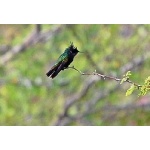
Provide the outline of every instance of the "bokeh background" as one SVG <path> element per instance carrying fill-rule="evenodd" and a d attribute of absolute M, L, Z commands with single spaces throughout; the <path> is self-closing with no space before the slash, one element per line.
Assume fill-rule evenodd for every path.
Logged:
<path fill-rule="evenodd" d="M 126 90 L 130 87 L 129 83 L 120 84 L 119 82 L 112 80 L 104 80 L 96 76 L 84 76 L 72 69 L 68 69 L 62 72 L 54 79 L 47 78 L 46 73 L 53 65 L 56 61 L 60 54 L 64 52 L 65 48 L 69 46 L 71 41 L 81 51 L 85 52 L 76 56 L 73 63 L 70 66 L 74 65 L 79 70 L 86 73 L 91 73 L 96 70 L 99 73 L 120 78 L 129 70 L 132 72 L 131 80 L 139 84 L 143 83 L 146 77 L 150 76 L 150 25 L 94 25 L 90 24 L 82 25 L 26 25 L 19 25 L 0 25 L 0 125 L 43 125 L 82 125 L 86 126 L 91 125 L 95 126 L 102 125 L 106 125 L 110 126 L 115 125 L 150 125 L 150 95 L 148 94 L 142 97 L 138 97 L 138 91 L 135 91 L 131 96 L 125 96 Z"/>

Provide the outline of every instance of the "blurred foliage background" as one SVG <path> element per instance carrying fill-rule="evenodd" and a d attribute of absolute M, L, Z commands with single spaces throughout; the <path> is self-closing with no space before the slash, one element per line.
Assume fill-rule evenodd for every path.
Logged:
<path fill-rule="evenodd" d="M 145 78 L 150 75 L 150 35 L 150 25 L 81 25 L 0 25 L 0 125 L 97 125 L 150 125 L 150 98 L 149 94 L 142 97 L 138 97 L 136 91 L 130 96 L 126 97 L 125 94 L 130 85 L 129 83 L 120 84 L 119 82 L 111 80 L 104 80 L 96 76 L 83 76 L 71 68 L 63 71 L 54 79 L 47 78 L 46 73 L 53 65 L 56 61 L 60 54 L 64 52 L 65 48 L 69 46 L 71 41 L 81 51 L 86 52 L 83 54 L 79 54 L 75 57 L 74 61 L 70 66 L 74 65 L 75 67 L 83 72 L 91 73 L 95 70 L 100 73 L 120 78 L 130 69 L 132 73 L 132 81 L 133 81 L 139 84 L 144 82 Z"/>

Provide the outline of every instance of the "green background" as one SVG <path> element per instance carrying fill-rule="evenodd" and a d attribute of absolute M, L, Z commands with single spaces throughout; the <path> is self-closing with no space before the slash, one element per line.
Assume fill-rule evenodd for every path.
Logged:
<path fill-rule="evenodd" d="M 121 85 L 117 81 L 111 80 L 104 80 L 96 76 L 84 76 L 72 69 L 68 69 L 59 73 L 59 75 L 54 79 L 47 78 L 46 73 L 53 65 L 61 54 L 64 52 L 65 48 L 69 46 L 72 41 L 79 51 L 86 52 L 83 54 L 78 54 L 70 66 L 74 66 L 79 70 L 86 73 L 91 73 L 95 71 L 115 77 L 121 78 L 129 69 L 132 73 L 131 80 L 141 85 L 144 82 L 145 78 L 149 76 L 150 72 L 149 66 L 150 62 L 149 54 L 150 52 L 150 25 L 82 25 L 0 25 L 0 111 L 0 125 L 85 125 L 150 125 L 150 99 L 149 94 L 142 97 L 138 97 L 138 91 L 127 97 L 125 95 L 126 91 L 130 86 L 129 82 Z M 21 51 L 17 53 L 13 52 L 14 48 L 22 45 L 24 42 L 25 48 Z M 66 109 L 66 105 L 74 100 L 74 102 L 70 105 L 65 114 L 63 114 Z M 4 58 L 8 58 L 6 62 Z M 137 62 L 141 59 L 141 63 Z M 10 59 L 8 57 L 11 55 Z"/>

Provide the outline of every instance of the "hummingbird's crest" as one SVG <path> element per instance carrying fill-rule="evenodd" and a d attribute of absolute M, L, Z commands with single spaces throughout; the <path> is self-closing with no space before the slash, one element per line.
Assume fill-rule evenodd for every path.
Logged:
<path fill-rule="evenodd" d="M 78 51 L 77 47 L 74 46 L 72 41 L 70 47 L 69 45 L 69 50 L 72 54 L 76 55 L 79 51 Z"/>
<path fill-rule="evenodd" d="M 73 49 L 77 50 L 79 53 L 84 53 L 86 52 L 78 51 L 77 47 L 74 47 L 73 42 L 70 41 L 70 48 Z"/>

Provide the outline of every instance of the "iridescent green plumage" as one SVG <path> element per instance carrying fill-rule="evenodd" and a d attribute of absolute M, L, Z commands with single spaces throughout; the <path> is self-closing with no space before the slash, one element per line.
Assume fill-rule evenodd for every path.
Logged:
<path fill-rule="evenodd" d="M 73 42 L 68 48 L 67 47 L 63 54 L 61 54 L 56 63 L 46 74 L 47 76 L 52 78 L 56 77 L 61 70 L 63 70 L 68 67 L 73 60 L 76 54 L 79 52 L 76 47 L 73 46 Z"/>

